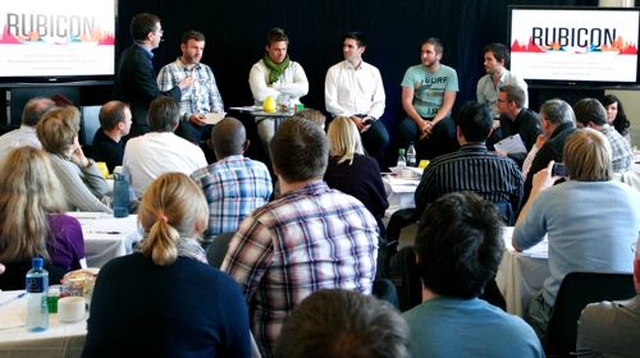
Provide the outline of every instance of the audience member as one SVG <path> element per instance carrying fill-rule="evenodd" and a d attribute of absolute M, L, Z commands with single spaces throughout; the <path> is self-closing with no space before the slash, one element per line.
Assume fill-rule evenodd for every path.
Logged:
<path fill-rule="evenodd" d="M 509 222 L 510 214 L 517 213 L 521 205 L 523 189 L 523 177 L 516 163 L 509 158 L 499 156 L 488 151 L 485 141 L 492 131 L 492 119 L 489 105 L 470 102 L 462 107 L 456 121 L 456 133 L 460 147 L 458 151 L 437 157 L 425 169 L 415 194 L 416 211 L 421 214 L 427 206 L 443 195 L 451 192 L 464 191 L 472 191 L 499 206 L 505 206 L 503 213 Z"/>
<path fill-rule="evenodd" d="M 11 150 L 2 164 L 7 169 L 0 171 L 0 261 L 8 265 L 12 271 L 0 279 L 0 289 L 24 289 L 24 276 L 31 265 L 31 259 L 36 256 L 43 256 L 51 275 L 50 280 L 52 284 L 59 282 L 65 272 L 86 267 L 84 238 L 80 224 L 75 218 L 65 215 L 66 204 L 61 184 L 52 167 L 48 155 L 42 150 L 29 146 L 24 146 Z M 51 266 L 58 267 L 56 272 Z"/>
<path fill-rule="evenodd" d="M 271 97 L 275 100 L 281 100 L 286 96 L 291 106 L 299 105 L 301 97 L 307 95 L 309 88 L 308 80 L 303 68 L 299 63 L 290 59 L 288 53 L 289 38 L 283 29 L 274 26 L 267 34 L 265 52 L 264 56 L 252 66 L 249 76 L 249 84 L 256 105 L 262 106 L 267 97 Z M 269 144 L 278 126 L 286 117 L 265 117 L 257 116 L 255 119 L 259 136 L 265 149 L 268 149 Z"/>
<path fill-rule="evenodd" d="M 198 169 L 191 174 L 191 178 L 200 186 L 203 191 L 209 207 L 209 215 L 208 226 L 204 233 L 205 244 L 211 243 L 217 235 L 226 232 L 235 232 L 243 219 L 256 209 L 266 204 L 269 200 L 273 190 L 270 173 L 264 163 L 242 156 L 249 145 L 243 124 L 235 118 L 227 117 L 218 123 L 213 129 L 211 138 L 218 161 L 206 167 Z"/>
<path fill-rule="evenodd" d="M 126 146 L 123 161 L 123 174 L 127 177 L 136 196 L 140 198 L 149 184 L 160 175 L 169 172 L 180 172 L 188 175 L 197 169 L 207 166 L 207 162 L 204 154 L 198 146 L 174 134 L 179 122 L 179 106 L 172 98 L 162 96 L 153 100 L 149 109 L 148 119 L 150 132 L 142 136 L 129 140 Z"/>
<path fill-rule="evenodd" d="M 612 165 L 614 173 L 623 172 L 630 170 L 634 159 L 633 153 L 628 142 L 612 127 L 607 122 L 607 114 L 605 108 L 598 100 L 591 98 L 584 98 L 575 103 L 573 108 L 576 118 L 576 123 L 578 128 L 588 127 L 603 133 L 608 140 L 612 150 Z"/>
<path fill-rule="evenodd" d="M 451 112 L 459 89 L 457 73 L 455 69 L 440 63 L 443 55 L 443 46 L 438 38 L 429 38 L 421 43 L 421 64 L 409 67 L 405 73 L 402 83 L 402 106 L 407 115 L 400 124 L 398 134 L 398 143 L 400 148 L 407 148 L 413 141 L 417 146 L 419 159 L 432 159 L 440 155 L 455 151 L 457 147 L 454 121 L 451 117 Z"/>
<path fill-rule="evenodd" d="M 123 137 L 129 134 L 132 123 L 132 115 L 129 106 L 123 102 L 114 100 L 106 103 L 102 106 L 99 113 L 100 127 L 96 132 L 93 138 L 92 147 L 92 154 L 95 160 L 99 162 L 105 162 L 110 173 L 113 172 L 114 168 L 122 165 L 124 150 L 124 144 Z"/>
<path fill-rule="evenodd" d="M 279 358 L 342 358 L 346 357 L 389 358 L 409 358 L 409 330 L 406 323 L 395 309 L 386 302 L 357 292 L 337 289 L 326 289 L 314 293 L 303 300 L 288 319 L 277 342 L 275 356 Z"/>
<path fill-rule="evenodd" d="M 143 352 L 151 356 L 218 356 L 251 357 L 251 350 L 248 311 L 238 287 L 232 279 L 205 263 L 204 252 L 197 240 L 207 225 L 208 210 L 206 201 L 200 189 L 186 175 L 179 173 L 167 173 L 159 177 L 150 185 L 143 198 L 138 213 L 139 221 L 145 232 L 145 236 L 136 253 L 114 259 L 101 268 L 92 297 L 83 357 L 110 357 L 128 355 L 132 352 Z"/>
<path fill-rule="evenodd" d="M 362 203 L 350 196 L 328 187 L 322 180 L 329 156 L 329 146 L 325 135 L 318 126 L 308 121 L 288 119 L 281 124 L 270 144 L 271 158 L 281 191 L 281 197 L 256 210 L 242 222 L 240 228 L 231 240 L 228 251 L 221 268 L 239 283 L 252 310 L 253 332 L 263 357 L 272 357 L 276 338 L 290 313 L 305 297 L 318 290 L 329 288 L 342 288 L 370 294 L 376 271 L 376 259 L 379 236 L 375 220 Z"/>
<path fill-rule="evenodd" d="M 532 189 L 533 175 L 539 171 L 547 167 L 550 161 L 562 162 L 563 148 L 566 138 L 574 132 L 576 127 L 575 120 L 575 116 L 572 108 L 568 103 L 560 99 L 551 99 L 543 103 L 539 112 L 540 117 L 541 129 L 546 139 L 544 143 L 535 154 L 527 174 L 524 186 L 524 196 L 523 200 L 525 203 Z"/>
<path fill-rule="evenodd" d="M 622 104 L 618 97 L 614 95 L 608 94 L 610 95 L 605 95 L 601 101 L 606 110 L 607 116 L 607 123 L 615 128 L 627 141 L 631 146 L 632 142 L 629 130 L 630 125 L 630 121 L 628 120 Z"/>
<path fill-rule="evenodd" d="M 205 113 L 224 113 L 224 104 L 218 88 L 214 74 L 209 66 L 201 62 L 205 46 L 205 37 L 203 33 L 192 30 L 184 32 L 180 47 L 182 55 L 173 62 L 164 66 L 159 72 L 157 80 L 160 91 L 168 91 L 177 85 L 188 77 L 192 77 L 194 81 L 192 86 L 182 91 L 180 103 L 180 114 L 181 122 L 175 133 L 180 136 L 201 146 L 203 150 L 207 151 L 206 140 L 210 137 L 211 127 L 205 121 Z"/>
<path fill-rule="evenodd" d="M 324 180 L 330 188 L 334 188 L 352 196 L 361 201 L 374 217 L 378 223 L 381 236 L 385 233 L 383 220 L 385 212 L 389 205 L 382 178 L 375 161 L 372 157 L 365 155 L 359 134 L 356 125 L 347 117 L 337 117 L 330 123 L 327 134 L 330 146 L 330 155 L 328 165 L 324 176 Z"/>
<path fill-rule="evenodd" d="M 501 220 L 492 203 L 471 192 L 458 192 L 444 195 L 429 206 L 422 215 L 415 241 L 415 248 L 417 255 L 417 269 L 423 285 L 423 303 L 402 314 L 411 329 L 410 341 L 412 357 L 459 357 L 470 356 L 505 357 L 544 357 L 544 352 L 533 330 L 521 318 L 509 314 L 479 298 L 488 282 L 496 275 L 504 250 Z"/>
<path fill-rule="evenodd" d="M 548 263 L 551 276 L 545 280 L 543 290 L 531 301 L 526 318 L 544 343 L 549 318 L 560 284 L 567 273 L 575 271 L 610 271 L 631 272 L 633 257 L 630 247 L 636 240 L 640 232 L 640 192 L 627 185 L 612 180 L 611 147 L 604 134 L 589 128 L 578 130 L 565 141 L 563 157 L 571 180 L 552 186 L 559 176 L 552 176 L 553 159 L 547 167 L 534 175 L 531 194 L 518 217 L 513 236 L 513 247 L 519 251 L 530 248 L 547 237 L 549 248 Z"/>
<path fill-rule="evenodd" d="M 385 168 L 384 155 L 389 142 L 389 133 L 380 119 L 385 109 L 385 92 L 382 79 L 379 70 L 368 63 L 363 61 L 362 56 L 366 49 L 367 40 L 364 34 L 360 32 L 350 32 L 343 35 L 342 44 L 342 49 L 344 60 L 330 67 L 325 77 L 325 108 L 334 117 L 342 116 L 350 118 L 356 125 L 362 137 L 362 142 L 367 153 L 377 160 L 380 169 Z"/>
<path fill-rule="evenodd" d="M 496 153 L 502 156 L 507 156 L 513 159 L 522 167 L 527 153 L 531 151 L 537 139 L 541 132 L 539 115 L 535 112 L 525 107 L 526 93 L 522 88 L 510 85 L 505 85 L 499 89 L 498 98 L 496 104 L 498 110 L 500 127 L 494 130 L 489 140 L 488 147 L 492 150 L 495 143 L 508 137 L 518 134 L 524 145 L 526 151 L 522 152 L 506 153 L 496 149 Z"/>
<path fill-rule="evenodd" d="M 638 339 L 640 335 L 640 238 L 636 244 L 634 264 L 634 282 L 637 294 L 631 299 L 622 301 L 591 303 L 584 309 L 578 322 L 577 341 L 577 351 L 578 357 L 636 357 L 640 349 L 640 343 Z"/>
<path fill-rule="evenodd" d="M 324 131 L 325 129 L 326 117 L 323 113 L 318 110 L 310 108 L 306 108 L 301 111 L 295 113 L 292 117 L 296 119 L 305 119 L 310 121 L 316 124 Z"/>
<path fill-rule="evenodd" d="M 62 107 L 57 107 L 46 112 L 36 126 L 36 132 L 44 150 L 48 152 L 55 174 L 61 182 L 66 201 L 72 210 L 112 213 L 111 208 L 107 205 L 111 199 L 107 196 L 109 190 L 107 182 L 93 160 L 86 157 L 78 141 L 78 134 L 80 127 L 80 114 L 77 108 L 72 106 Z"/>
<path fill-rule="evenodd" d="M 133 42 L 120 56 L 120 60 L 115 78 L 115 95 L 117 99 L 129 104 L 132 114 L 132 124 L 129 137 L 134 137 L 145 133 L 149 131 L 147 116 L 148 109 L 152 100 L 161 95 L 171 96 L 178 102 L 181 97 L 181 92 L 189 88 L 194 83 L 194 76 L 187 77 L 167 92 L 161 92 L 158 87 L 152 61 L 154 56 L 152 51 L 159 47 L 164 33 L 161 26 L 160 18 L 154 14 L 146 13 L 140 13 L 133 17 L 130 24 L 130 32 Z"/>
<path fill-rule="evenodd" d="M 512 86 L 521 88 L 524 95 L 523 101 L 519 107 L 528 107 L 527 83 L 519 76 L 508 70 L 510 59 L 509 47 L 501 43 L 492 43 L 483 47 L 482 51 L 483 59 L 483 64 L 486 74 L 479 79 L 477 85 L 476 95 L 478 103 L 487 103 L 490 107 L 495 120 L 502 114 L 498 104 L 500 102 L 498 97 L 500 89 L 505 86 Z"/>
<path fill-rule="evenodd" d="M 26 145 L 32 146 L 38 148 L 42 148 L 40 141 L 38 140 L 35 128 L 38 122 L 44 113 L 55 106 L 54 101 L 48 98 L 42 97 L 36 97 L 29 100 L 25 105 L 23 109 L 21 123 L 19 128 L 6 133 L 0 137 L 0 162 L 4 160 L 9 151 L 14 148 Z"/>

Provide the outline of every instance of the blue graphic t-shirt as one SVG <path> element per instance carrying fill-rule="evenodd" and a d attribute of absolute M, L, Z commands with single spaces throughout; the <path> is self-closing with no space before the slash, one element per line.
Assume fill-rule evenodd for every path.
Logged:
<path fill-rule="evenodd" d="M 419 64 L 408 68 L 401 83 L 401 87 L 412 87 L 414 91 L 413 105 L 420 116 L 426 118 L 431 118 L 435 116 L 442 104 L 445 92 L 455 92 L 459 91 L 457 73 L 455 69 L 445 65 L 440 65 L 439 69 L 434 73 L 429 72 L 425 65 Z"/>

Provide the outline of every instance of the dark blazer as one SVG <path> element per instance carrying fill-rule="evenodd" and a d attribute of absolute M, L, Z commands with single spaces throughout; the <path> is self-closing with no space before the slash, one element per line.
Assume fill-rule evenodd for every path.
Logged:
<path fill-rule="evenodd" d="M 132 137 L 146 133 L 149 129 L 147 118 L 147 114 L 150 103 L 156 98 L 161 95 L 170 96 L 179 103 L 181 96 L 181 90 L 177 85 L 167 92 L 161 92 L 156 81 L 156 75 L 153 67 L 152 60 L 153 55 L 137 44 L 133 44 L 123 51 L 116 76 L 115 93 L 115 98 L 129 104 L 132 114 L 132 125 L 129 137 Z"/>

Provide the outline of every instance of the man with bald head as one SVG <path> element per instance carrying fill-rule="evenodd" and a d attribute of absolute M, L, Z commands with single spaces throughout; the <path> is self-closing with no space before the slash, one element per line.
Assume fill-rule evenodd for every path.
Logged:
<path fill-rule="evenodd" d="M 27 145 L 38 148 L 42 147 L 40 142 L 36 135 L 35 126 L 45 112 L 54 107 L 55 103 L 52 99 L 43 97 L 36 97 L 31 99 L 25 104 L 22 115 L 21 124 L 19 128 L 6 133 L 0 137 L 0 162 L 4 159 L 8 152 L 14 148 Z"/>
<path fill-rule="evenodd" d="M 128 104 L 120 101 L 109 101 L 102 106 L 99 114 L 99 118 L 101 127 L 95 133 L 92 144 L 92 151 L 93 159 L 98 162 L 105 162 L 110 173 L 113 172 L 114 168 L 122 165 L 124 150 L 124 144 L 123 137 L 129 134 L 132 123 L 132 114 Z"/>
<path fill-rule="evenodd" d="M 255 209 L 262 206 L 268 202 L 273 190 L 270 174 L 265 164 L 243 156 L 249 145 L 243 124 L 234 117 L 226 117 L 213 128 L 211 139 L 214 151 L 218 161 L 206 167 L 197 170 L 190 175 L 201 187 L 208 202 L 210 214 L 208 227 L 204 234 L 204 245 L 208 246 L 214 239 L 218 235 L 225 232 L 235 232 L 243 219 Z"/>

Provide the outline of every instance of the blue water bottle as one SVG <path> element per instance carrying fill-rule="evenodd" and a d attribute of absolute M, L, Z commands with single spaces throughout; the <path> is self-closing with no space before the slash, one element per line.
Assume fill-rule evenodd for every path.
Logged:
<path fill-rule="evenodd" d="M 26 326 L 28 331 L 35 332 L 44 331 L 48 329 L 49 323 L 49 315 L 47 301 L 47 297 L 49 281 L 48 272 L 43 268 L 44 262 L 43 257 L 34 257 L 32 260 L 32 267 L 26 274 L 27 313 L 26 318 Z"/>
<path fill-rule="evenodd" d="M 119 173 L 114 173 L 114 179 L 113 202 L 113 213 L 114 217 L 119 218 L 127 217 L 129 214 L 129 206 L 130 202 L 129 197 L 129 185 L 124 175 Z"/>

